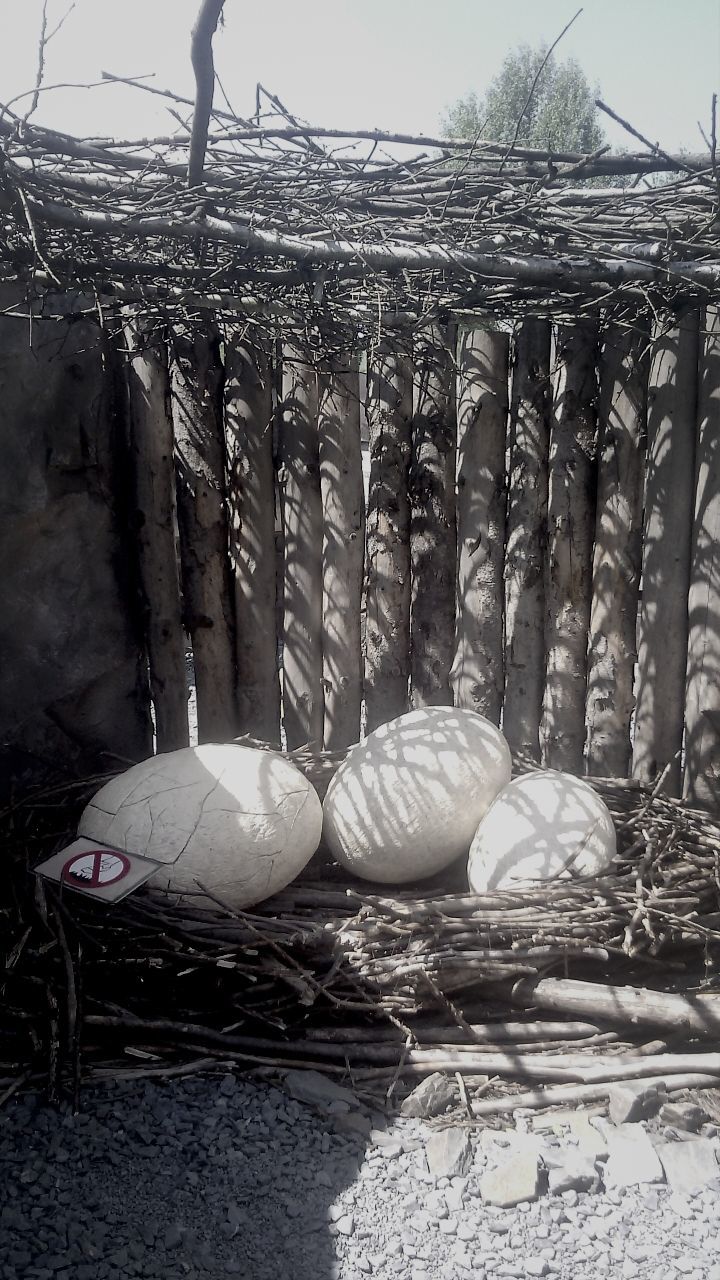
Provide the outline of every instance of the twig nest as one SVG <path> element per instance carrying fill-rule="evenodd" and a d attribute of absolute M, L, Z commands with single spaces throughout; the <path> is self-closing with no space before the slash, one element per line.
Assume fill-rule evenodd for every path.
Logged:
<path fill-rule="evenodd" d="M 301 772 L 281 755 L 232 744 L 199 746 L 162 754 L 138 764 L 103 787 L 89 803 L 80 820 L 79 834 L 166 865 L 148 883 L 175 892 L 199 892 L 199 883 L 234 907 L 249 906 L 264 900 L 290 883 L 309 861 L 318 846 L 322 827 L 322 807 L 314 788 Z"/>
<path fill-rule="evenodd" d="M 478 823 L 511 775 L 511 754 L 503 735 L 490 721 L 471 711 L 437 706 L 404 714 L 369 734 L 366 740 L 352 749 L 330 783 L 323 806 L 325 841 L 336 860 L 360 878 L 386 883 L 410 882 L 433 875 L 461 856 L 466 855 Z"/>
<path fill-rule="evenodd" d="M 539 770 L 512 781 L 498 796 L 480 823 L 470 849 L 468 878 L 471 889 L 477 893 L 516 887 L 520 882 L 537 881 L 546 882 L 561 876 L 582 877 L 602 874 L 608 870 L 616 853 L 616 834 L 611 814 L 601 797 L 582 779 L 555 770 Z"/>

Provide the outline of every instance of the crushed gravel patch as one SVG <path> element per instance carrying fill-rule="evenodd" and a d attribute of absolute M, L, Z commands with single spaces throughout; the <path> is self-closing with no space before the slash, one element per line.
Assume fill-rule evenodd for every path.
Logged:
<path fill-rule="evenodd" d="M 707 1125 L 699 1136 L 650 1125 L 624 1126 L 623 1142 L 649 1134 L 655 1144 L 703 1142 L 698 1188 L 686 1194 L 661 1183 L 604 1186 L 601 1156 L 595 1189 L 548 1193 L 548 1176 L 559 1167 L 587 1166 L 588 1157 L 572 1135 L 531 1131 L 526 1118 L 506 1133 L 456 1126 L 440 1143 L 437 1123 L 401 1116 L 389 1124 L 338 1097 L 312 1107 L 265 1082 L 217 1076 L 163 1084 L 131 1082 L 86 1090 L 81 1114 L 51 1109 L 34 1095 L 17 1099 L 0 1114 L 0 1165 L 5 1193 L 0 1210 L 0 1280 L 92 1280 L 244 1277 L 248 1280 L 359 1280 L 370 1275 L 382 1280 L 489 1280 L 493 1277 L 559 1277 L 563 1280 L 595 1280 L 604 1275 L 629 1280 L 720 1280 L 720 1175 L 708 1161 L 718 1156 L 717 1130 Z M 488 1202 L 492 1170 L 538 1161 L 537 1198 L 506 1208 Z"/>

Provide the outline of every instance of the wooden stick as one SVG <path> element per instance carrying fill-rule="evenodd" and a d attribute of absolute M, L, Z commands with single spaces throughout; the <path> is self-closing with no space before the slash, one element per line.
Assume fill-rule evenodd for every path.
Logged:
<path fill-rule="evenodd" d="M 363 579 L 365 510 L 360 433 L 360 395 L 358 362 L 353 359 L 334 359 L 321 371 L 318 416 L 319 464 L 323 522 L 322 544 L 323 600 L 323 624 L 322 647 L 324 702 L 324 747 L 331 750 L 348 747 L 359 740 L 362 691 L 361 609 Z"/>
<path fill-rule="evenodd" d="M 202 182 L 209 122 L 212 109 L 215 79 L 212 41 L 224 4 L 224 0 L 202 0 L 196 21 L 192 30 L 191 47 L 191 58 L 196 84 L 196 95 L 189 152 L 187 181 L 190 188 L 200 186 Z"/>
<path fill-rule="evenodd" d="M 511 444 L 505 567 L 506 586 L 505 695 L 503 729 L 511 749 L 539 760 L 539 730 L 545 679 L 545 555 L 547 539 L 547 515 L 550 379 L 550 325 L 546 320 L 528 319 L 518 329 L 511 404 Z"/>
<path fill-rule="evenodd" d="M 685 996 L 629 986 L 615 986 L 569 979 L 544 978 L 534 981 L 517 983 L 512 990 L 512 1002 L 525 1007 L 543 1009 L 578 1016 L 591 1015 L 594 1019 L 627 1028 L 654 1027 L 701 1039 L 717 1037 L 720 1032 L 720 996 L 710 995 Z"/>
<path fill-rule="evenodd" d="M 673 329 L 657 326 L 654 334 L 648 394 L 648 446 L 643 543 L 643 585 L 638 636 L 638 687 L 634 729 L 633 775 L 650 784 L 665 770 L 664 792 L 680 796 L 682 785 L 680 756 L 683 742 L 688 631 L 688 608 L 694 492 L 699 334 L 699 313 L 695 311 L 686 314 Z"/>
<path fill-rule="evenodd" d="M 177 486 L 177 505 L 186 628 L 191 635 L 197 696 L 198 742 L 228 742 L 236 731 L 235 688 L 235 641 L 230 601 L 224 438 L 222 413 L 223 375 L 218 332 L 212 322 L 195 324 L 191 333 L 176 330 L 173 334 L 171 380 Z"/>
<path fill-rule="evenodd" d="M 412 459 L 410 480 L 411 512 L 410 552 L 411 556 L 411 700 L 414 707 L 452 704 L 449 677 L 454 645 L 456 539 L 455 493 L 456 431 L 451 391 L 453 364 L 448 348 L 447 334 L 439 325 L 431 325 L 419 337 L 416 361 L 415 400 L 412 429 Z"/>
<path fill-rule="evenodd" d="M 504 689 L 503 650 L 504 589 L 503 576 L 506 506 L 505 454 L 507 433 L 509 340 L 505 333 L 478 328 L 462 330 L 458 346 L 457 542 L 458 546 L 456 639 L 451 678 L 455 705 L 474 710 L 499 724 Z"/>
<path fill-rule="evenodd" d="M 283 355 L 283 401 L 281 427 L 281 455 L 283 468 L 282 503 L 284 538 L 284 618 L 283 707 L 285 732 L 289 749 L 311 742 L 319 748 L 323 735 L 322 635 L 322 512 L 319 470 L 317 414 L 317 375 L 297 348 L 286 346 Z"/>
<path fill-rule="evenodd" d="M 528 1109 L 541 1109 L 546 1107 L 562 1105 L 573 1107 L 580 1103 L 606 1100 L 613 1085 L 613 1081 L 602 1084 L 558 1086 L 529 1091 L 516 1092 L 501 1098 L 472 1101 L 472 1111 L 476 1118 Z M 648 1076 L 643 1079 L 644 1086 L 662 1088 L 669 1093 L 692 1089 L 720 1087 L 718 1076 L 698 1073 L 689 1073 L 675 1076 Z"/>
<path fill-rule="evenodd" d="M 408 483 L 411 447 L 412 391 L 412 365 L 393 342 L 384 341 L 370 355 L 368 362 L 368 417 L 370 441 L 370 473 L 367 520 L 365 665 L 364 675 L 367 727 L 369 731 L 407 711 L 410 668 L 410 514 Z"/>
<path fill-rule="evenodd" d="M 630 724 L 633 706 L 633 681 L 636 656 L 636 628 L 641 561 L 643 473 L 647 377 L 647 327 L 639 322 L 634 329 L 611 325 L 605 333 L 601 364 L 599 417 L 600 429 L 598 488 L 589 647 L 587 707 L 587 771 L 592 775 L 625 777 L 630 761 Z"/>
<path fill-rule="evenodd" d="M 278 668 L 277 558 L 275 536 L 275 475 L 273 457 L 273 396 L 271 363 L 266 345 L 258 338 L 233 328 L 226 337 L 225 428 L 229 474 L 228 486 L 230 553 L 235 605 L 238 731 L 276 745 L 280 744 L 280 690 Z"/>
<path fill-rule="evenodd" d="M 684 798 L 715 810 L 720 799 L 720 613 L 719 549 L 720 545 L 720 458 L 717 451 L 720 434 L 720 308 L 714 306 L 707 309 L 703 336 L 701 341 L 695 506 L 688 614 L 688 637 Z"/>
<path fill-rule="evenodd" d="M 147 633 L 152 697 L 155 711 L 157 747 L 160 753 L 188 745 L 187 692 L 184 645 L 174 530 L 175 518 L 172 417 L 167 352 L 164 341 L 146 330 L 141 322 L 133 321 L 126 329 L 130 359 L 127 365 L 138 528 L 138 549 L 142 584 L 147 606 Z"/>
<path fill-rule="evenodd" d="M 597 324 L 591 320 L 579 320 L 556 328 L 552 410 L 550 428 L 548 510 L 548 561 L 546 607 L 546 633 L 547 667 L 542 730 L 544 764 L 580 775 L 583 771 L 587 669 L 587 636 L 590 619 L 596 478 L 596 396 Z"/>

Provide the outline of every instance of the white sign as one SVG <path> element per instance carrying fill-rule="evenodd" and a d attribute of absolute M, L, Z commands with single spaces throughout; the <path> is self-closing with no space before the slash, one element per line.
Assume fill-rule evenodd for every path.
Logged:
<path fill-rule="evenodd" d="M 148 880 L 159 869 L 161 864 L 140 856 L 111 848 L 81 836 L 68 847 L 34 867 L 35 873 L 61 886 L 110 903 L 119 901 Z"/>

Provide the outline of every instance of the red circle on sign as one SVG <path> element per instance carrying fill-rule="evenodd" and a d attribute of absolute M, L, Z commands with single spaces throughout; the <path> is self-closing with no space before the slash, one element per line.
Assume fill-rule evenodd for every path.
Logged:
<path fill-rule="evenodd" d="M 118 851 L 105 849 L 92 849 L 73 856 L 62 868 L 62 880 L 79 887 L 96 889 L 109 886 L 116 883 L 125 877 L 131 869 L 130 859 Z"/>

